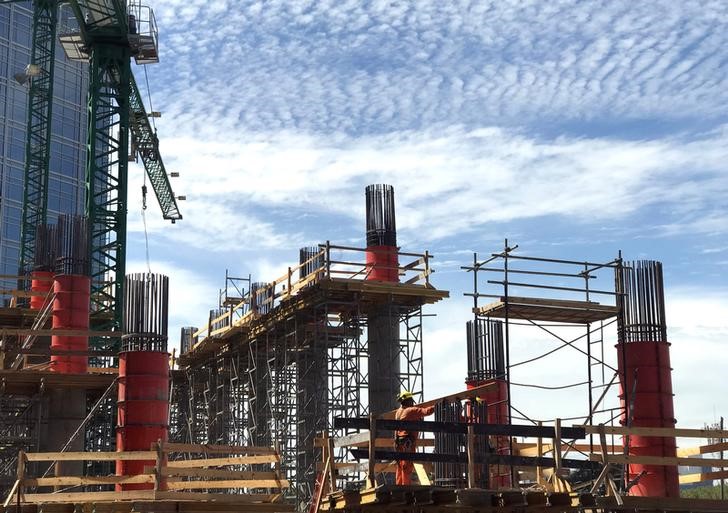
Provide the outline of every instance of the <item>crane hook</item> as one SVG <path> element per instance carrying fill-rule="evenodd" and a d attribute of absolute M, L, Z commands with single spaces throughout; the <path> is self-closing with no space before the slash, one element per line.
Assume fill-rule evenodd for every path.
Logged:
<path fill-rule="evenodd" d="M 142 184 L 142 206 L 143 210 L 147 210 L 147 187 L 145 183 L 143 186 Z"/>

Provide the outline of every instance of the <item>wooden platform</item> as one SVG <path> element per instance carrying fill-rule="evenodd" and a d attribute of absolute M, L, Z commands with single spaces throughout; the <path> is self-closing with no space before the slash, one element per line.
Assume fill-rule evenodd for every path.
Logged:
<path fill-rule="evenodd" d="M 56 372 L 46 371 L 20 370 L 0 370 L 0 386 L 4 393 L 26 395 L 32 395 L 39 391 L 42 386 L 56 388 L 71 388 L 91 390 L 104 390 L 110 386 L 117 376 L 116 369 L 101 369 L 109 372 L 92 372 L 85 374 L 60 374 Z"/>
<path fill-rule="evenodd" d="M 618 307 L 609 305 L 603 305 L 597 302 L 577 301 L 508 296 L 499 298 L 499 300 L 473 310 L 477 315 L 494 318 L 507 318 L 514 320 L 522 319 L 526 320 L 580 324 L 587 324 L 608 319 L 616 316 L 618 312 Z"/>
<path fill-rule="evenodd" d="M 507 490 L 458 489 L 431 486 L 406 486 L 385 485 L 359 491 L 341 490 L 326 495 L 321 501 L 319 512 L 377 512 L 420 513 L 430 512 L 455 513 L 503 513 L 546 512 L 563 513 L 577 512 L 600 513 L 684 513 L 728 512 L 728 501 L 629 497 L 621 497 L 623 504 L 619 505 L 614 497 L 601 497 L 585 494 L 558 492 Z"/>
<path fill-rule="evenodd" d="M 181 366 L 189 365 L 221 350 L 236 337 L 242 335 L 251 338 L 259 336 L 279 322 L 298 312 L 313 309 L 325 301 L 331 305 L 330 311 L 334 312 L 339 308 L 344 315 L 354 301 L 359 302 L 362 312 L 388 302 L 400 309 L 417 308 L 427 304 L 433 304 L 449 296 L 449 292 L 421 284 L 392 283 L 341 278 L 326 278 L 313 283 L 304 290 L 300 290 L 297 294 L 283 299 L 279 305 L 267 314 L 259 315 L 247 312 L 245 316 L 237 320 L 230 326 L 216 330 L 195 344 L 191 350 L 181 355 L 178 360 Z"/>
<path fill-rule="evenodd" d="M 3 509 L 5 513 L 99 513 L 239 513 L 288 513 L 296 510 L 292 505 L 281 502 L 267 503 L 246 502 L 239 500 L 228 500 L 222 501 L 209 494 L 199 494 L 196 499 L 176 500 L 170 496 L 170 492 L 157 492 L 156 496 L 152 494 L 147 498 L 140 496 L 135 499 L 125 499 L 104 501 L 57 503 L 21 504 L 20 509 L 15 503 Z M 227 495 L 227 498 L 234 498 L 234 495 Z"/>

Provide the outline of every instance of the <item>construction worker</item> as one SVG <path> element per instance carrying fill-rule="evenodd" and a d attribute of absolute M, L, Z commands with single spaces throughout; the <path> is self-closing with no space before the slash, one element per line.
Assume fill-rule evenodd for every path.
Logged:
<path fill-rule="evenodd" d="M 407 421 L 422 421 L 425 417 L 434 414 L 434 406 L 424 407 L 415 406 L 414 397 L 411 391 L 403 391 L 398 395 L 397 399 L 401 406 L 396 410 L 395 419 Z M 395 433 L 395 450 L 401 452 L 415 452 L 419 433 L 415 431 L 405 430 L 397 430 Z M 396 475 L 396 485 L 411 485 L 411 475 L 414 470 L 414 462 L 406 460 L 399 460 L 397 464 Z"/>

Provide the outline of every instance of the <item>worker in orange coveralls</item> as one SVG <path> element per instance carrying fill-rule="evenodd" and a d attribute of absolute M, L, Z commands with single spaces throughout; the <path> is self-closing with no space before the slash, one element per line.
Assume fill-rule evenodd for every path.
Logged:
<path fill-rule="evenodd" d="M 396 411 L 395 420 L 414 421 L 422 421 L 424 417 L 434 414 L 434 406 L 424 407 L 415 406 L 413 395 L 411 391 L 403 391 L 398 395 L 397 399 L 400 403 L 400 408 Z M 419 433 L 415 431 L 401 430 L 395 431 L 395 450 L 401 452 L 415 452 Z M 396 474 L 396 485 L 411 485 L 411 475 L 414 470 L 414 464 L 412 461 L 400 460 L 397 465 Z"/>

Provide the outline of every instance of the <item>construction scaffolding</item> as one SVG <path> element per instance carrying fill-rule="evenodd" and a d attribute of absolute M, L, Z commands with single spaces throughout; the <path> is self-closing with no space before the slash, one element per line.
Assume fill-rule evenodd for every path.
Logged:
<path fill-rule="evenodd" d="M 507 404 L 507 423 L 516 420 L 554 425 L 556 418 L 538 418 L 514 403 L 512 390 L 515 386 L 533 393 L 553 394 L 555 390 L 584 389 L 584 408 L 581 413 L 557 420 L 571 421 L 580 424 L 604 423 L 613 425 L 623 412 L 620 406 L 605 405 L 605 398 L 612 387 L 619 383 L 617 366 L 613 365 L 605 347 L 605 330 L 615 328 L 621 316 L 621 295 L 617 290 L 615 272 L 623 267 L 621 255 L 609 262 L 593 262 L 525 256 L 515 252 L 518 246 L 509 246 L 507 239 L 503 249 L 480 258 L 474 253 L 472 265 L 461 267 L 472 274 L 473 291 L 464 295 L 472 297 L 474 319 L 469 325 L 470 338 L 483 341 L 474 345 L 469 338 L 469 362 L 476 376 L 482 371 L 487 378 L 503 377 L 505 388 L 504 399 Z M 568 383 L 534 383 L 531 379 L 518 382 L 513 378 L 513 370 L 554 355 L 567 348 L 580 353 L 585 361 L 585 375 Z M 537 337 L 557 342 L 557 347 L 539 350 L 525 357 L 514 353 L 514 343 L 522 342 L 527 335 L 524 328 L 536 328 Z M 510 469 L 514 482 L 529 480 L 529 476 L 517 476 L 514 469 Z M 567 375 L 579 374 L 571 369 Z M 595 443 L 590 435 L 590 446 Z"/>
<path fill-rule="evenodd" d="M 73 309 L 83 304 L 69 284 L 78 274 L 82 279 L 88 268 L 88 229 L 86 219 L 80 216 L 61 215 L 56 223 L 39 225 L 36 230 L 38 246 L 29 283 L 26 276 L 14 277 L 19 290 L 8 291 L 14 296 L 12 305 L 27 303 L 31 308 L 8 307 L 0 309 L 0 465 L 4 477 L 16 463 L 19 450 L 64 450 L 113 451 L 116 419 L 116 404 L 109 391 L 115 387 L 116 370 L 108 367 L 116 354 L 102 347 L 86 344 L 87 338 L 100 337 L 106 340 L 119 340 L 121 334 L 98 330 L 102 321 L 95 319 L 89 324 L 87 316 L 76 315 Z M 79 472 L 108 472 L 112 468 L 107 462 L 102 468 L 78 467 Z M 0 492 L 4 491 L 8 483 L 0 480 Z M 73 307 L 69 308 L 69 296 Z"/>
<path fill-rule="evenodd" d="M 448 296 L 448 292 L 435 289 L 430 283 L 430 254 L 398 253 L 400 283 L 366 280 L 373 267 L 366 263 L 366 249 L 327 245 L 301 249 L 299 266 L 289 268 L 285 275 L 271 283 L 252 283 L 240 302 L 221 306 L 223 311 L 194 333 L 178 361 L 179 368 L 173 372 L 172 440 L 181 442 L 222 444 L 277 445 L 281 455 L 281 469 L 292 483 L 287 495 L 301 502 L 310 498 L 315 485 L 321 451 L 313 441 L 324 432 L 340 436 L 348 431 L 334 428 L 335 417 L 358 417 L 369 413 L 372 362 L 369 347 L 385 342 L 370 327 L 371 318 L 387 319 L 387 332 L 397 334 L 388 357 L 399 362 L 395 388 L 412 390 L 418 398 L 422 398 L 422 307 Z"/>

